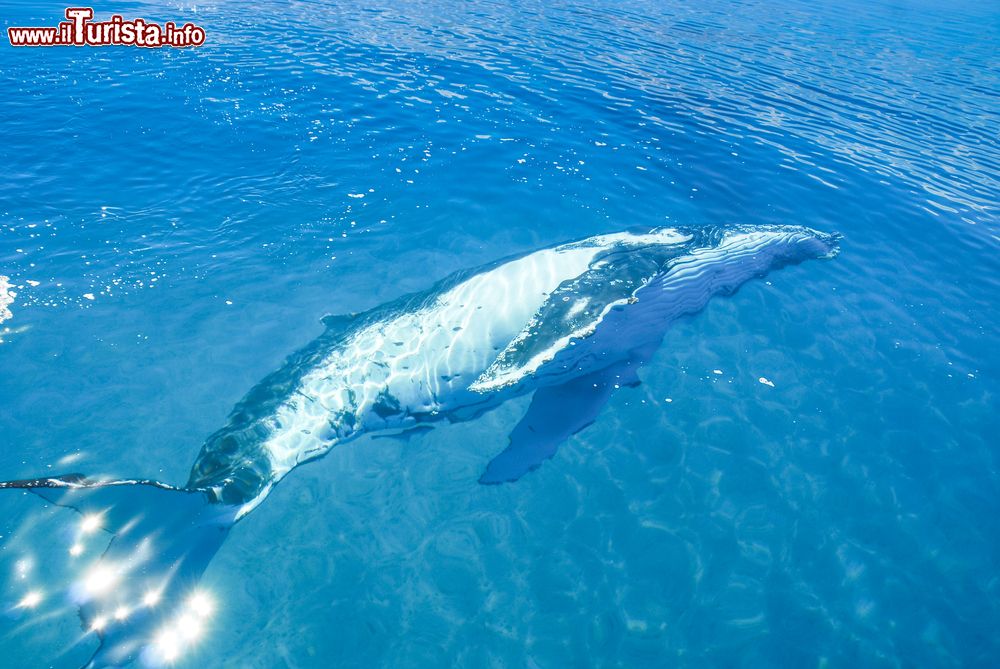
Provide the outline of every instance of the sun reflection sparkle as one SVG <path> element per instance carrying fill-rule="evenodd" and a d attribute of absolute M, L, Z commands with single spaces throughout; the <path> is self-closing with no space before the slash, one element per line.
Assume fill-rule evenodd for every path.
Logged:
<path fill-rule="evenodd" d="M 162 596 L 160 591 L 150 590 L 143 597 L 143 604 L 147 607 L 152 607 L 156 606 L 159 602 Z"/>
<path fill-rule="evenodd" d="M 26 594 L 17 605 L 17 608 L 33 608 L 40 604 L 43 598 L 42 592 L 35 590 Z"/>
<path fill-rule="evenodd" d="M 17 561 L 15 565 L 15 570 L 18 578 L 22 579 L 26 579 L 33 566 L 33 561 L 29 558 L 24 558 Z"/>
<path fill-rule="evenodd" d="M 98 530 L 101 526 L 102 516 L 98 514 L 88 514 L 83 517 L 80 528 L 83 533 L 88 534 Z"/>
<path fill-rule="evenodd" d="M 188 602 L 188 608 L 194 613 L 200 617 L 205 618 L 211 615 L 214 609 L 214 605 L 210 597 L 205 593 L 200 591 L 192 595 Z"/>
<path fill-rule="evenodd" d="M 177 613 L 176 617 L 157 633 L 149 650 L 154 664 L 173 664 L 183 653 L 188 650 L 204 635 L 209 618 L 215 609 L 215 603 L 206 592 L 198 591 L 191 595 Z"/>
<path fill-rule="evenodd" d="M 92 596 L 98 596 L 106 594 L 118 583 L 121 578 L 121 574 L 108 566 L 98 565 L 89 571 L 84 579 L 83 586 L 86 593 Z"/>

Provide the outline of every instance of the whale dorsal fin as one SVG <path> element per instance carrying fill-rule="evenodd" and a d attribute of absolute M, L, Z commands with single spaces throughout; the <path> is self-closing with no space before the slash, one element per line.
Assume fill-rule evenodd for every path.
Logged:
<path fill-rule="evenodd" d="M 329 314 L 321 318 L 322 324 L 326 326 L 328 330 L 339 331 L 345 330 L 353 324 L 358 316 L 357 312 L 348 314 Z"/>
<path fill-rule="evenodd" d="M 640 383 L 635 371 L 639 362 L 628 361 L 582 376 L 560 385 L 542 387 L 536 391 L 526 414 L 510 434 L 508 447 L 491 461 L 479 481 L 484 484 L 496 484 L 515 481 L 528 472 L 538 468 L 545 460 L 552 457 L 560 444 L 595 421 L 616 386 L 633 386 Z"/>

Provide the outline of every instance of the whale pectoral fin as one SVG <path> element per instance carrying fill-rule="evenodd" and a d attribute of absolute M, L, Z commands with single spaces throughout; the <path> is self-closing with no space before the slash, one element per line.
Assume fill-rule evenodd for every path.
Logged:
<path fill-rule="evenodd" d="M 544 461 L 554 455 L 559 445 L 570 437 L 593 423 L 616 386 L 626 385 L 631 386 L 638 383 L 634 365 L 612 367 L 579 377 L 562 385 L 543 387 L 536 391 L 526 414 L 511 433 L 509 446 L 489 463 L 479 482 L 485 484 L 496 484 L 515 481 L 528 472 L 538 468 Z"/>

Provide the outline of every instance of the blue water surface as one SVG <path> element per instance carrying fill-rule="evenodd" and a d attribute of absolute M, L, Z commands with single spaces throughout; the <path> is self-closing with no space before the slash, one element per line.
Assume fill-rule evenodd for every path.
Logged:
<path fill-rule="evenodd" d="M 475 481 L 528 404 L 519 399 L 474 422 L 453 425 L 407 442 L 360 440 L 292 474 L 230 537 L 204 579 L 218 604 L 207 638 L 178 667 L 272 668 L 383 667 L 994 667 L 1000 665 L 1000 183 L 1000 9 L 991 2 L 744 0 L 419 1 L 342 3 L 103 2 L 96 12 L 205 26 L 209 42 L 196 49 L 84 48 L 0 49 L 0 269 L 17 293 L 0 343 L 0 480 L 72 472 L 183 483 L 201 444 L 248 389 L 321 331 L 321 315 L 364 310 L 465 268 L 558 242 L 635 226 L 791 223 L 845 234 L 840 257 L 775 272 L 671 330 L 637 388 L 618 391 L 597 422 L 562 447 L 555 459 L 514 485 L 482 487 Z M 16 606 L 58 555 L 64 518 L 26 495 L 0 494 L 0 656 L 3 667 L 79 667 L 96 646 L 69 606 L 46 600 L 33 610 Z M 64 6 L 15 0 L 2 8 L 3 25 L 55 25 Z"/>

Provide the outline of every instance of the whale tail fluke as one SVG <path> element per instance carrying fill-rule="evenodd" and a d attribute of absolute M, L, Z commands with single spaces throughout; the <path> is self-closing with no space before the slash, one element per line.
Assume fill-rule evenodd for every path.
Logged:
<path fill-rule="evenodd" d="M 235 521 L 237 508 L 213 503 L 204 491 L 182 489 L 151 481 L 129 480 L 91 481 L 79 474 L 0 483 L 0 489 L 29 491 L 51 503 L 78 512 L 69 530 L 52 539 L 54 546 L 33 546 L 34 552 L 51 560 L 64 560 L 66 564 L 57 570 L 59 583 L 37 583 L 38 592 L 45 591 L 47 601 L 58 593 L 78 607 L 84 630 L 83 643 L 95 635 L 100 644 L 83 669 L 127 666 L 137 660 L 148 666 L 168 666 L 197 641 L 207 625 L 213 605 L 207 594 L 198 590 L 198 582 Z M 60 540 L 70 546 L 57 545 Z"/>

